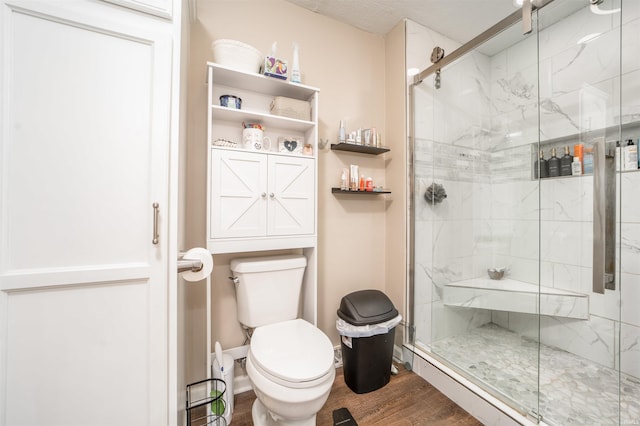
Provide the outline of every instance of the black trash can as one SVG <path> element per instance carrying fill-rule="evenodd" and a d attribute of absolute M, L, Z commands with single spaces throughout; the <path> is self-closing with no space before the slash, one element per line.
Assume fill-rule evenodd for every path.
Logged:
<path fill-rule="evenodd" d="M 348 294 L 342 298 L 337 314 L 339 318 L 336 325 L 341 337 L 341 347 L 345 382 L 352 391 L 359 394 L 370 392 L 381 388 L 389 382 L 392 362 L 395 332 L 395 326 L 400 322 L 401 317 L 391 301 L 383 292 L 376 290 L 363 290 Z"/>

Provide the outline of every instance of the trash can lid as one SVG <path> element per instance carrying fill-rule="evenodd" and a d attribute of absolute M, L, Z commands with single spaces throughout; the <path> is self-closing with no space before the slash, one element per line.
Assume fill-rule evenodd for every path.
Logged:
<path fill-rule="evenodd" d="M 397 316 L 398 312 L 389 298 L 382 292 L 378 290 L 363 290 L 351 293 L 343 297 L 340 304 L 340 308 L 337 312 L 338 316 L 345 321 L 353 325 L 364 325 L 375 324 L 390 320 Z"/>

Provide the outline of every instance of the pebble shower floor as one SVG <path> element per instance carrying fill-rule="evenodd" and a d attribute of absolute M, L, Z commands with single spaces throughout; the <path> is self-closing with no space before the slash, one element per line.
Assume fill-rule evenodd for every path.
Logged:
<path fill-rule="evenodd" d="M 555 425 L 593 425 L 640 424 L 640 380 L 562 350 L 540 344 L 540 414 L 545 423 Z M 538 406 L 538 346 L 536 342 L 494 324 L 487 324 L 468 333 L 443 339 L 432 345 L 432 352 L 447 360 L 521 406 L 533 409 Z"/>

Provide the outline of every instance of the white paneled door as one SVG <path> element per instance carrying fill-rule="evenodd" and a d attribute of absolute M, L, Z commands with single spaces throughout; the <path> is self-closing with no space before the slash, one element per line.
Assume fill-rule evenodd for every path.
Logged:
<path fill-rule="evenodd" d="M 136 24 L 140 14 L 108 3 L 72 1 L 1 1 L 0 99 L 1 103 L 0 256 L 0 425 L 162 425 L 172 423 L 167 405 L 168 383 L 168 268 L 170 115 L 171 93 L 171 36 L 158 24 Z"/>

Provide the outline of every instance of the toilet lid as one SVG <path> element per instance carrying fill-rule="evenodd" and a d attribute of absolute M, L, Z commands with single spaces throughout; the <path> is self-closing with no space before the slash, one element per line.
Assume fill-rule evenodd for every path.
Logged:
<path fill-rule="evenodd" d="M 326 335 L 313 325 L 301 319 L 287 321 L 256 328 L 251 338 L 250 348 L 253 360 L 257 365 L 270 374 L 280 379 L 290 382 L 302 382 L 315 380 L 325 375 L 333 366 L 333 348 L 330 341 Z"/>

